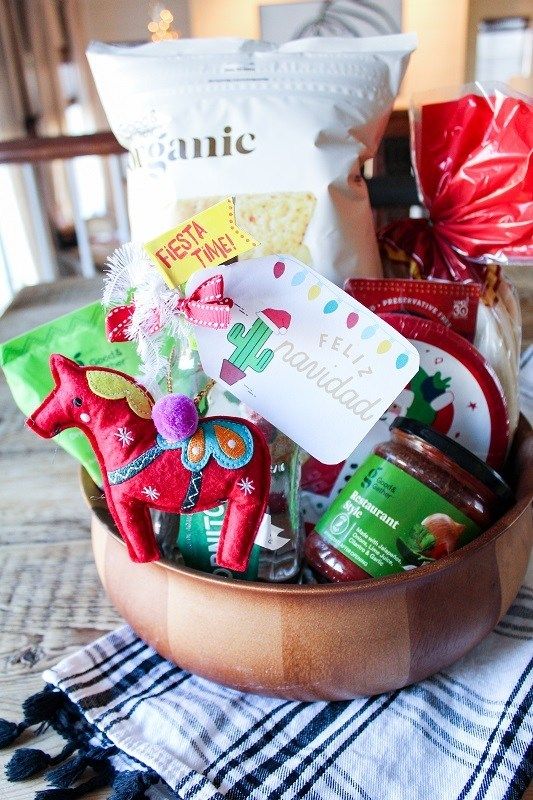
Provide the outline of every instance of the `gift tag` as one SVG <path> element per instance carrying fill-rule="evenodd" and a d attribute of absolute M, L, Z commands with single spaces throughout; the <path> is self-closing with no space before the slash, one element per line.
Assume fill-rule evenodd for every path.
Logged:
<path fill-rule="evenodd" d="M 235 211 L 232 199 L 227 198 L 188 219 L 144 245 L 145 249 L 158 268 L 170 288 L 176 288 L 185 283 L 194 272 L 224 263 L 257 246 L 259 243 L 245 231 L 238 227 L 235 220 Z"/>
<path fill-rule="evenodd" d="M 224 296 L 234 301 L 229 313 L 229 324 L 223 329 L 203 324 L 194 325 L 203 370 L 323 463 L 332 464 L 344 461 L 418 370 L 419 358 L 416 348 L 393 328 L 312 269 L 291 256 L 267 256 L 193 274 L 187 285 L 187 295 L 192 295 L 199 286 L 216 275 L 223 275 Z"/>

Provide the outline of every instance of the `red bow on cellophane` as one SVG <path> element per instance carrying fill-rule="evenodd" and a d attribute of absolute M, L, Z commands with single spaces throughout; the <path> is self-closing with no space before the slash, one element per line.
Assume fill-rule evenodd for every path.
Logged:
<path fill-rule="evenodd" d="M 488 261 L 533 261 L 533 106 L 524 98 L 512 96 L 502 87 L 486 97 L 470 93 L 451 101 L 423 105 L 412 119 L 412 153 L 419 193 L 429 213 L 429 219 L 404 219 L 389 225 L 378 234 L 386 252 L 394 258 L 401 254 L 411 263 L 411 276 L 437 279 L 483 281 L 484 270 L 478 265 Z"/>

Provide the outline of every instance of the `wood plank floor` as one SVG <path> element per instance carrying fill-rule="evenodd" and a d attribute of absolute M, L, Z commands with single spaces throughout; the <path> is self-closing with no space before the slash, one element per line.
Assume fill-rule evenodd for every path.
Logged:
<path fill-rule="evenodd" d="M 35 436 L 24 426 L 24 417 L 15 406 L 0 369 L 0 590 L 0 717 L 19 721 L 21 701 L 42 688 L 41 672 L 45 669 L 122 622 L 105 597 L 96 573 L 90 545 L 89 514 L 80 494 L 76 467 L 71 457 L 52 443 Z M 25 291 L 0 323 L 0 342 L 98 297 L 100 281 L 89 282 L 73 279 L 53 288 L 44 286 Z M 29 800 L 44 784 L 41 778 L 14 785 L 6 781 L 3 768 L 13 751 L 0 751 L 0 799 L 5 800 Z M 28 744 L 50 752 L 59 750 L 61 739 L 51 732 Z M 90 795 L 91 800 L 102 800 L 110 794 L 107 789 Z"/>

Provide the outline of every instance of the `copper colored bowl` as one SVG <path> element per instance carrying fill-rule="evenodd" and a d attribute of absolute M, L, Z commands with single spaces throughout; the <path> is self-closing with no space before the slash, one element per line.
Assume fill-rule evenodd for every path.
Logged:
<path fill-rule="evenodd" d="M 394 690 L 422 679 L 450 665 L 479 643 L 494 627 L 515 598 L 525 573 L 533 537 L 531 502 L 533 494 L 533 434 L 523 419 L 509 461 L 513 468 L 518 502 L 504 517 L 472 543 L 438 562 L 386 578 L 353 583 L 310 586 L 265 584 L 233 581 L 160 562 L 139 565 L 130 561 L 98 489 L 85 472 L 82 476 L 83 491 L 92 511 L 92 537 L 96 565 L 105 590 L 118 611 L 144 639 L 163 656 L 194 673 L 244 691 L 297 700 L 344 699 Z"/>

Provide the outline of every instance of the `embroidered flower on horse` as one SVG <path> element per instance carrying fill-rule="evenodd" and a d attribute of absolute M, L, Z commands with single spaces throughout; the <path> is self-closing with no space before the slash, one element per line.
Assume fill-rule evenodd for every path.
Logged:
<path fill-rule="evenodd" d="M 242 491 L 246 495 L 251 494 L 255 491 L 255 487 L 253 481 L 246 477 L 239 480 L 237 484 Z"/>
<path fill-rule="evenodd" d="M 130 430 L 125 427 L 119 427 L 114 435 L 118 440 L 123 447 L 124 447 L 132 443 L 134 439 L 133 435 Z"/>
<path fill-rule="evenodd" d="M 142 493 L 146 495 L 149 499 L 153 501 L 158 499 L 160 495 L 159 491 L 153 487 L 151 486 L 146 486 L 142 488 Z"/>

